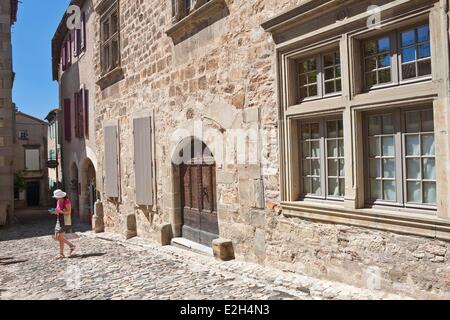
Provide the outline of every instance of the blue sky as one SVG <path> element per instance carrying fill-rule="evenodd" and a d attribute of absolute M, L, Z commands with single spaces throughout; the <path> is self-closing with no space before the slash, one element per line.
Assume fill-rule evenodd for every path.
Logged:
<path fill-rule="evenodd" d="M 47 115 L 50 110 L 58 106 L 58 86 L 56 81 L 52 81 L 51 56 L 51 40 L 58 24 L 69 4 L 70 0 L 22 0 L 19 4 L 18 19 L 12 30 L 13 56 L 14 70 L 16 74 L 16 78 L 13 91 L 13 99 L 20 111 L 24 112 L 42 119 Z"/>

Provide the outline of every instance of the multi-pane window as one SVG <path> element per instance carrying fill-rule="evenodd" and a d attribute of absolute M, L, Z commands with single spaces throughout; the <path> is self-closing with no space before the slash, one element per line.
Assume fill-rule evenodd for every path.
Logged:
<path fill-rule="evenodd" d="M 376 39 L 369 40 L 364 43 L 364 55 L 365 75 L 366 87 L 372 87 L 372 86 L 391 82 L 391 51 L 390 38 L 387 36 Z"/>
<path fill-rule="evenodd" d="M 430 33 L 428 24 L 420 27 L 405 31 L 401 33 L 401 69 L 402 79 L 408 79 L 430 75 L 431 73 L 431 63 L 430 40 Z"/>
<path fill-rule="evenodd" d="M 315 121 L 305 121 L 300 123 L 300 142 L 302 195 L 306 197 L 317 197 L 333 199 L 334 198 L 338 199 L 343 197 L 345 188 L 344 157 L 343 124 L 342 119 L 320 119 Z"/>
<path fill-rule="evenodd" d="M 434 206 L 436 202 L 436 184 L 435 161 L 434 129 L 433 114 L 432 109 L 412 110 L 398 110 L 367 116 L 367 145 L 368 167 L 368 196 L 371 203 L 390 203 L 394 205 L 413 206 Z"/>
<path fill-rule="evenodd" d="M 102 73 L 104 74 L 109 72 L 113 70 L 120 65 L 120 55 L 119 32 L 119 16 L 118 5 L 117 0 L 103 15 L 101 19 L 101 57 Z"/>
<path fill-rule="evenodd" d="M 19 133 L 18 139 L 21 140 L 28 140 L 28 131 L 26 130 L 20 130 Z"/>
<path fill-rule="evenodd" d="M 340 54 L 339 51 L 332 52 L 305 59 L 298 62 L 298 73 L 299 95 L 300 100 L 313 97 L 321 97 L 338 93 L 342 91 Z"/>
<path fill-rule="evenodd" d="M 430 32 L 428 23 L 421 26 L 395 32 L 373 39 L 367 40 L 363 42 L 364 77 L 365 85 L 367 89 L 381 85 L 392 83 L 398 83 L 402 81 L 425 77 L 429 77 L 431 74 Z M 398 59 L 394 59 L 393 56 L 398 56 Z M 398 73 L 393 71 L 398 69 Z"/>

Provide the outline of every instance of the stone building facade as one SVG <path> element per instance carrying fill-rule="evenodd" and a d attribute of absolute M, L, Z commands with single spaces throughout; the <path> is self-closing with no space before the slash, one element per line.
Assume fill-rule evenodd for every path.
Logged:
<path fill-rule="evenodd" d="M 63 173 L 62 182 L 63 189 L 67 191 L 74 207 L 75 214 L 79 214 L 81 221 L 89 222 L 93 213 L 93 206 L 96 196 L 96 188 L 95 173 L 97 165 L 94 121 L 95 117 L 95 78 L 93 61 L 94 49 L 94 14 L 92 1 L 74 0 L 70 4 L 55 33 L 52 43 L 53 77 L 59 83 L 61 147 L 61 165 Z M 70 10 L 72 5 L 80 8 L 79 12 Z"/>
<path fill-rule="evenodd" d="M 15 121 L 15 130 L 16 142 L 14 148 L 14 173 L 22 178 L 25 183 L 23 190 L 16 186 L 14 191 L 15 209 L 27 207 L 43 207 L 49 205 L 49 189 L 47 163 L 48 156 L 47 140 L 48 126 L 46 122 L 21 112 L 16 112 Z"/>
<path fill-rule="evenodd" d="M 450 298 L 450 286 L 448 185 L 448 77 L 448 0 L 375 1 L 295 0 L 265 1 L 221 0 L 199 1 L 145 1 L 93 0 L 94 22 L 95 120 L 98 187 L 103 207 L 105 229 L 131 237 L 137 235 L 169 244 L 171 238 L 184 237 L 205 244 L 232 244 L 236 258 L 360 286 L 429 298 Z"/>
<path fill-rule="evenodd" d="M 18 0 L 1 0 L 0 3 L 0 226 L 13 221 L 14 204 L 13 183 L 13 159 L 14 137 L 14 121 L 15 107 L 12 101 L 12 90 L 14 79 L 14 75 L 12 67 L 11 29 L 16 20 L 18 5 Z"/>
<path fill-rule="evenodd" d="M 62 132 L 61 115 L 61 111 L 58 107 L 49 112 L 45 119 L 48 121 L 47 148 L 48 146 L 48 159 L 47 163 L 48 171 L 49 186 L 50 194 L 53 195 L 53 191 L 62 188 L 62 181 L 63 173 L 62 175 L 61 156 L 61 142 Z"/>

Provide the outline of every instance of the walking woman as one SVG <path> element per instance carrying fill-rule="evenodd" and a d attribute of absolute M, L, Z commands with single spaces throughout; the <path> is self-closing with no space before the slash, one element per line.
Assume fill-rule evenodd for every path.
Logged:
<path fill-rule="evenodd" d="M 71 203 L 67 196 L 67 194 L 61 190 L 55 190 L 53 198 L 57 199 L 57 205 L 55 210 L 50 213 L 57 216 L 57 220 L 55 228 L 55 240 L 59 242 L 60 248 L 60 259 L 65 258 L 64 251 L 64 244 L 68 245 L 70 249 L 70 255 L 75 251 L 75 246 L 65 238 L 64 223 L 64 215 L 71 215 Z"/>

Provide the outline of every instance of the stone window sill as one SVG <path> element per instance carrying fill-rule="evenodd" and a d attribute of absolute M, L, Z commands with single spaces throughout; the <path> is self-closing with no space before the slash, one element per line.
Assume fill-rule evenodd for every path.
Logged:
<path fill-rule="evenodd" d="M 185 17 L 179 21 L 174 24 L 171 28 L 166 31 L 166 34 L 173 39 L 174 42 L 177 43 L 185 39 L 195 32 L 199 28 L 206 26 L 211 23 L 212 18 L 214 17 L 227 7 L 225 0 L 211 0 L 203 5 L 197 9 L 191 12 Z"/>
<path fill-rule="evenodd" d="M 118 67 L 113 70 L 101 76 L 101 78 L 95 83 L 100 86 L 101 90 L 102 90 L 110 86 L 123 79 L 124 79 L 124 73 L 122 67 Z"/>
<path fill-rule="evenodd" d="M 417 213 L 394 212 L 387 210 L 369 208 L 365 209 L 355 209 L 347 208 L 342 205 L 324 204 L 303 201 L 301 202 L 281 202 L 284 217 L 296 217 L 311 220 L 332 223 L 351 225 L 375 229 L 413 235 L 424 236 L 441 240 L 450 241 L 450 220 Z"/>

